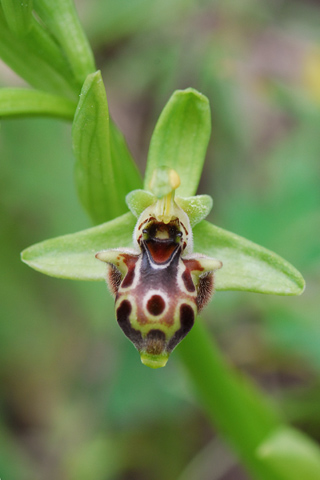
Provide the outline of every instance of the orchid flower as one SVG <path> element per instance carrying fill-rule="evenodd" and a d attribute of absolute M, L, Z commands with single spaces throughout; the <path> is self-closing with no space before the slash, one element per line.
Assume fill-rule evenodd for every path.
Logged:
<path fill-rule="evenodd" d="M 32 246 L 22 252 L 22 260 L 34 269 L 51 276 L 79 280 L 106 280 L 111 292 L 115 297 L 116 317 L 121 328 L 138 349 L 143 363 L 153 368 L 164 367 L 170 353 L 192 328 L 198 314 L 210 299 L 214 290 L 239 290 L 280 295 L 298 295 L 304 290 L 304 280 L 295 268 L 276 254 L 241 237 L 218 227 L 204 220 L 214 204 L 210 195 L 195 195 L 199 183 L 211 130 L 211 119 L 208 98 L 191 88 L 174 92 L 160 116 L 152 136 L 143 187 L 136 167 L 121 136 L 109 119 L 108 107 L 100 71 L 89 75 L 83 87 L 73 124 L 73 142 L 76 159 L 76 182 L 83 205 L 98 226 L 79 232 L 47 240 Z"/>

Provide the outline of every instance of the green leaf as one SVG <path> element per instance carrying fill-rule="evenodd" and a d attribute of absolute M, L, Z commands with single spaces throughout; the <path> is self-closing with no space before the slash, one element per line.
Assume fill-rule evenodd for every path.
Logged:
<path fill-rule="evenodd" d="M 222 261 L 224 266 L 215 274 L 215 282 L 216 290 L 238 290 L 281 295 L 298 295 L 302 293 L 305 285 L 304 279 L 298 271 L 289 263 L 274 253 L 244 238 L 215 226 L 206 221 L 202 221 L 193 229 L 194 237 L 194 251 L 208 255 Z"/>
<path fill-rule="evenodd" d="M 76 107 L 76 103 L 63 97 L 49 94 L 41 91 L 16 88 L 4 88 L 0 90 L 0 116 L 8 117 L 29 116 L 33 116 L 37 115 L 64 118 L 72 121 Z"/>
<path fill-rule="evenodd" d="M 101 225 L 79 232 L 47 240 L 32 246 L 23 251 L 21 255 L 22 261 L 34 269 L 51 276 L 76 280 L 103 280 L 106 275 L 106 266 L 101 262 L 95 258 L 95 253 L 105 249 L 121 247 L 128 247 L 132 246 L 132 233 L 137 219 L 129 212 L 123 216 Z"/>
<path fill-rule="evenodd" d="M 32 18 L 33 0 L 1 0 L 2 7 L 8 24 L 10 29 L 18 36 L 23 36 L 27 34 L 31 28 L 32 24 Z"/>
<path fill-rule="evenodd" d="M 78 89 L 72 76 L 71 71 L 60 49 L 46 31 L 33 18 L 33 23 L 31 31 L 23 38 L 23 41 L 10 30 L 5 19 L 2 8 L 0 6 L 0 56 L 5 63 L 35 88 L 53 93 L 63 95 L 75 99 L 78 93 Z"/>
<path fill-rule="evenodd" d="M 181 185 L 177 190 L 177 195 L 182 196 L 187 196 L 194 195 L 197 189 L 201 174 L 211 131 L 211 125 L 210 108 L 208 100 L 205 96 L 193 89 L 190 88 L 174 92 L 161 114 L 156 126 L 151 140 L 145 177 L 144 188 L 148 190 L 153 171 L 157 168 L 164 166 L 174 169 L 179 175 L 181 180 Z"/>
<path fill-rule="evenodd" d="M 320 451 L 317 445 L 313 441 L 303 434 L 292 428 L 283 426 L 274 431 L 259 447 L 257 451 L 257 457 L 262 460 L 265 465 L 269 467 L 276 477 L 282 480 L 299 480 L 303 479 L 316 480 L 320 479 Z"/>
<path fill-rule="evenodd" d="M 141 181 L 137 168 L 126 147 L 123 138 L 114 126 L 110 127 L 109 113 L 105 90 L 100 71 L 89 75 L 83 86 L 73 125 L 73 146 L 76 159 L 76 182 L 80 199 L 84 207 L 96 224 L 101 223 L 122 214 L 128 210 L 125 201 L 125 197 L 128 192 L 141 186 Z"/>
<path fill-rule="evenodd" d="M 40 17 L 49 29 L 58 42 L 62 47 L 70 63 L 76 79 L 82 84 L 88 75 L 96 70 L 94 58 L 90 45 L 83 30 L 76 11 L 73 0 L 56 0 L 53 2 L 50 0 L 35 0 L 35 8 Z"/>
<path fill-rule="evenodd" d="M 177 354 L 179 354 L 195 388 L 195 392 L 212 423 L 233 447 L 236 452 L 253 475 L 251 479 L 268 480 L 282 480 L 281 478 L 268 476 L 267 466 L 262 463 L 256 455 L 256 450 L 266 437 L 279 426 L 281 421 L 278 412 L 264 395 L 246 378 L 234 370 L 224 358 L 213 338 L 203 324 L 202 320 L 198 318 L 190 332 L 177 348 Z"/>

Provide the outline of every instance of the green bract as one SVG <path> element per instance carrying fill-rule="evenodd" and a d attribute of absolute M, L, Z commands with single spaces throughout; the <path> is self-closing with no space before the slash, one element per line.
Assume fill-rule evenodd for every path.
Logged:
<path fill-rule="evenodd" d="M 146 190 L 133 190 L 140 184 L 136 168 L 122 139 L 117 139 L 110 127 L 107 103 L 100 72 L 87 76 L 76 112 L 73 128 L 73 139 L 76 158 L 76 177 L 80 198 L 86 209 L 97 224 L 127 211 L 124 201 L 127 194 L 127 203 L 132 213 L 128 213 L 108 222 L 84 231 L 48 240 L 30 247 L 22 253 L 22 260 L 35 269 L 52 276 L 81 280 L 105 280 L 105 266 L 96 260 L 94 255 L 97 251 L 118 247 L 132 247 L 132 235 L 136 219 L 143 210 L 155 202 L 156 196 L 147 189 L 154 171 L 165 166 L 178 171 L 182 184 L 177 190 L 176 202 L 187 213 L 193 226 L 194 250 L 221 260 L 224 266 L 216 275 L 215 290 L 239 290 L 282 295 L 298 295 L 304 290 L 304 280 L 295 268 L 276 254 L 239 236 L 217 227 L 203 220 L 212 207 L 212 199 L 206 195 L 190 197 L 197 189 L 209 139 L 210 121 L 209 103 L 205 97 L 192 89 L 174 92 L 160 117 L 152 137 L 144 185 Z"/>

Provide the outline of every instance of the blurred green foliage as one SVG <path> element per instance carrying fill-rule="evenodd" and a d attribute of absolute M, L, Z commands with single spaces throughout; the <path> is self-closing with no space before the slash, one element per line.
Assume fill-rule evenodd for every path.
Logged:
<path fill-rule="evenodd" d="M 209 97 L 213 112 L 213 133 L 200 191 L 215 197 L 211 221 L 278 252 L 300 269 L 307 281 L 307 290 L 300 298 L 282 298 L 234 292 L 218 292 L 202 318 L 233 363 L 248 373 L 273 397 L 288 419 L 319 441 L 320 367 L 319 286 L 320 246 L 319 242 L 320 70 L 319 8 L 310 2 L 205 1 L 96 0 L 77 4 L 81 19 L 95 50 L 98 67 L 103 71 L 111 113 L 121 128 L 143 173 L 150 136 L 161 108 L 174 89 L 193 86 Z M 1 121 L 0 140 L 1 170 L 1 201 L 0 256 L 1 260 L 0 385 L 0 475 L 3 480 L 56 479 L 136 480 L 183 479 L 185 465 L 212 440 L 212 433 L 195 403 L 177 356 L 161 371 L 151 371 L 140 365 L 133 347 L 119 332 L 113 314 L 113 303 L 103 284 L 79 283 L 51 279 L 34 272 L 19 261 L 20 250 L 41 239 L 75 231 L 91 226 L 79 206 L 73 181 L 73 162 L 70 126 L 50 119 L 13 119 Z M 236 462 L 226 447 L 219 457 L 224 468 L 217 479 L 246 478 L 239 467 L 231 468 Z M 197 478 L 212 480 L 219 469 L 202 456 L 196 466 Z M 15 76 L 1 68 L 1 86 L 21 85 Z M 213 445 L 214 452 L 222 447 Z"/>

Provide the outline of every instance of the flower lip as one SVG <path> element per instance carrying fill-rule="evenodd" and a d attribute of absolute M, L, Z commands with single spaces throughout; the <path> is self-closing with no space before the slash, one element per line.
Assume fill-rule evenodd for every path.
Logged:
<path fill-rule="evenodd" d="M 171 240 L 166 240 L 160 239 L 162 240 L 149 240 L 141 242 L 141 247 L 147 251 L 149 260 L 153 263 L 160 265 L 161 264 L 166 264 L 171 261 L 172 261 L 173 257 L 177 255 L 178 251 L 182 251 L 180 245 L 176 243 Z"/>

